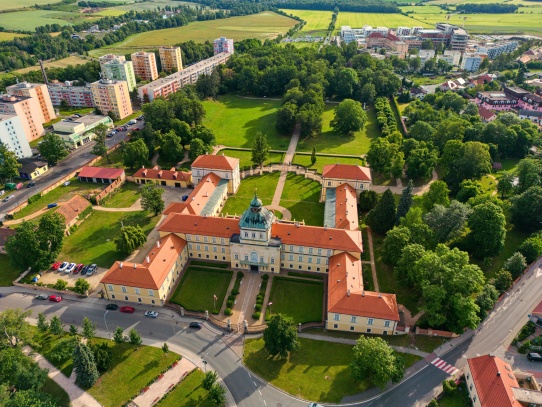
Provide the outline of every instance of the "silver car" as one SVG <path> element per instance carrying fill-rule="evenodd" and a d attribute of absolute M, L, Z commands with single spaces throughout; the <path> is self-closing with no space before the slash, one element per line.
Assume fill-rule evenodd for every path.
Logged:
<path fill-rule="evenodd" d="M 75 268 L 77 266 L 76 263 L 70 263 L 70 265 L 66 268 L 64 272 L 67 274 L 71 273 Z"/>

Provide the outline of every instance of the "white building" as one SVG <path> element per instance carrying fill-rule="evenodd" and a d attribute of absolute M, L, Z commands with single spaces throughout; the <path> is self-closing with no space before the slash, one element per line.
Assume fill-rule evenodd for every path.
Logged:
<path fill-rule="evenodd" d="M 422 65 L 425 64 L 426 61 L 435 57 L 435 51 L 433 50 L 419 50 L 419 52 L 417 56 L 420 58 Z"/>
<path fill-rule="evenodd" d="M 517 41 L 512 41 L 508 42 L 487 44 L 484 46 L 477 46 L 477 52 L 483 54 L 487 54 L 490 59 L 493 59 L 500 55 L 504 53 L 508 53 L 512 52 L 516 49 L 518 45 Z"/>
<path fill-rule="evenodd" d="M 353 29 L 349 26 L 341 26 L 341 35 L 340 33 L 341 40 L 347 44 L 351 42 L 353 42 L 363 38 L 364 37 L 363 30 L 364 29 Z"/>
<path fill-rule="evenodd" d="M 382 35 L 383 36 L 387 36 L 389 29 L 388 27 L 378 27 L 374 28 L 370 26 L 364 26 L 363 29 L 363 33 L 365 37 L 367 37 L 373 33 L 378 33 Z"/>
<path fill-rule="evenodd" d="M 234 54 L 234 43 L 233 39 L 228 39 L 225 37 L 221 37 L 219 38 L 214 40 L 213 45 L 214 43 L 214 55 L 216 55 L 225 52 L 225 53 Z"/>
<path fill-rule="evenodd" d="M 8 150 L 14 152 L 19 159 L 21 158 L 32 157 L 32 152 L 21 121 L 19 117 L 15 115 L 8 115 L 0 114 L 0 143 L 6 146 Z"/>
<path fill-rule="evenodd" d="M 396 35 L 399 36 L 407 36 L 411 35 L 412 31 L 412 29 L 408 27 L 398 27 L 396 31 Z"/>
<path fill-rule="evenodd" d="M 464 53 L 463 58 L 461 65 L 461 69 L 471 72 L 473 72 L 478 71 L 483 60 L 483 56 L 476 54 L 470 54 Z"/>
<path fill-rule="evenodd" d="M 437 56 L 437 60 L 444 60 L 449 64 L 458 67 L 460 63 L 461 57 L 461 52 L 459 51 L 452 51 L 446 50 L 445 52 L 444 50 L 444 55 L 439 55 Z"/>

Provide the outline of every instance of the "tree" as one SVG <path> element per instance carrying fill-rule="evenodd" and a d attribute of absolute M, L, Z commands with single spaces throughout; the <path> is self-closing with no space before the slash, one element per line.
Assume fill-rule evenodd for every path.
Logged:
<path fill-rule="evenodd" d="M 424 121 L 418 121 L 412 125 L 408 133 L 408 137 L 412 138 L 418 141 L 432 142 L 435 131 L 435 128 L 428 123 Z"/>
<path fill-rule="evenodd" d="M 499 297 L 499 293 L 495 287 L 490 284 L 486 284 L 478 295 L 476 299 L 476 304 L 479 308 L 480 319 L 484 319 L 488 314 L 488 313 L 494 306 Z"/>
<path fill-rule="evenodd" d="M 50 322 L 50 332 L 55 335 L 59 335 L 62 334 L 63 330 L 63 325 L 59 317 L 55 315 L 56 316 L 53 316 Z"/>
<path fill-rule="evenodd" d="M 367 115 L 360 103 L 351 99 L 345 99 L 334 109 L 334 118 L 331 122 L 331 126 L 338 134 L 350 135 L 355 132 L 362 130 L 367 121 Z"/>
<path fill-rule="evenodd" d="M 169 347 L 166 342 L 165 342 L 162 347 L 163 352 L 167 354 L 168 352 L 169 354 Z"/>
<path fill-rule="evenodd" d="M 218 93 L 220 85 L 220 75 L 216 67 L 210 75 L 204 74 L 199 76 L 196 85 L 196 89 L 200 95 L 204 98 L 211 97 L 215 97 Z"/>
<path fill-rule="evenodd" d="M 436 399 L 432 399 L 427 406 L 428 407 L 439 407 L 439 404 L 437 400 Z"/>
<path fill-rule="evenodd" d="M 503 211 L 501 207 L 490 202 L 487 202 L 482 204 L 475 206 L 468 220 L 468 224 L 471 231 L 468 237 L 470 244 L 471 252 L 476 256 L 481 258 L 495 256 L 503 248 L 506 235 L 506 220 Z"/>
<path fill-rule="evenodd" d="M 140 335 L 135 329 L 131 329 L 129 332 L 129 340 L 130 344 L 135 345 L 140 345 L 142 342 Z"/>
<path fill-rule="evenodd" d="M 525 256 L 526 262 L 530 264 L 535 261 L 538 257 L 542 255 L 542 238 L 535 236 L 531 236 L 522 243 L 518 249 L 519 252 Z"/>
<path fill-rule="evenodd" d="M 38 319 L 37 326 L 41 333 L 42 332 L 47 332 L 49 328 L 49 324 L 44 314 L 43 313 L 39 313 L 38 315 Z"/>
<path fill-rule="evenodd" d="M 398 227 L 396 226 L 388 232 L 384 240 L 382 248 L 382 259 L 384 263 L 391 265 L 396 265 L 399 260 L 401 256 L 402 249 L 406 247 L 410 243 L 411 237 L 410 230 L 406 227 Z"/>
<path fill-rule="evenodd" d="M 96 325 L 92 322 L 86 317 L 85 316 L 83 320 L 82 333 L 83 337 L 87 339 L 88 340 L 92 339 L 95 336 L 96 332 Z"/>
<path fill-rule="evenodd" d="M 224 405 L 226 401 L 226 397 L 225 395 L 226 391 L 223 386 L 217 383 L 215 383 L 210 390 L 208 396 L 211 399 L 215 406 L 222 406 Z"/>
<path fill-rule="evenodd" d="M 87 293 L 90 288 L 90 284 L 87 280 L 82 278 L 78 278 L 75 283 L 75 286 L 74 291 L 79 294 L 84 295 Z"/>
<path fill-rule="evenodd" d="M 252 163 L 256 166 L 262 166 L 269 156 L 269 152 L 270 148 L 267 139 L 266 135 L 262 134 L 263 133 L 257 131 L 252 150 Z"/>
<path fill-rule="evenodd" d="M 15 393 L 20 391 L 29 390 L 39 390 L 43 385 L 47 377 L 47 371 L 44 369 L 40 369 L 39 365 L 31 358 L 26 356 L 20 348 L 11 348 L 0 351 L 0 373 L 1 383 L 8 384 L 11 388 L 10 390 Z M 34 406 L 30 404 L 21 404 L 21 406 Z"/>
<path fill-rule="evenodd" d="M 18 347 L 22 344 L 33 344 L 33 335 L 30 326 L 25 320 L 31 313 L 31 311 L 24 312 L 18 308 L 16 309 L 8 309 L 1 313 L 0 314 L 0 349 Z"/>
<path fill-rule="evenodd" d="M 379 138 L 372 142 L 366 157 L 368 162 L 373 170 L 382 174 L 388 174 L 391 172 L 395 157 L 399 154 L 399 146 L 388 141 L 387 138 Z"/>
<path fill-rule="evenodd" d="M 72 324 L 70 324 L 69 330 L 70 334 L 74 336 L 78 335 L 78 329 L 76 325 Z"/>
<path fill-rule="evenodd" d="M 317 160 L 316 153 L 316 149 L 317 148 L 313 147 L 311 155 L 311 166 L 315 166 L 313 165 L 315 164 Z"/>
<path fill-rule="evenodd" d="M 381 338 L 372 338 L 361 336 L 356 342 L 354 349 L 354 359 L 351 365 L 352 373 L 352 377 L 357 381 L 362 381 L 367 379 L 374 385 L 383 389 L 389 380 L 395 383 L 399 382 L 403 377 L 405 368 L 404 363 L 404 359 L 396 352 Z"/>
<path fill-rule="evenodd" d="M 432 210 L 423 217 L 424 222 L 430 227 L 433 232 L 436 243 L 445 243 L 459 237 L 463 232 L 468 218 L 472 212 L 472 209 L 467 205 L 453 200 L 449 207 L 438 204 L 435 205 Z"/>
<path fill-rule="evenodd" d="M 268 323 L 263 335 L 264 341 L 264 346 L 268 353 L 273 357 L 286 358 L 288 354 L 297 350 L 300 346 L 297 337 L 297 330 L 292 318 L 284 316 L 280 314 L 273 315 Z"/>
<path fill-rule="evenodd" d="M 498 181 L 497 190 L 501 195 L 501 199 L 505 199 L 503 198 L 508 195 L 513 191 L 514 187 L 513 182 L 514 184 L 515 175 L 512 173 L 508 171 L 504 171 L 501 173 L 501 177 Z"/>
<path fill-rule="evenodd" d="M 296 122 L 296 118 L 298 111 L 298 106 L 295 101 L 291 101 L 284 104 L 278 109 L 277 114 L 276 127 L 279 132 L 285 134 L 291 133 L 293 129 Z"/>
<path fill-rule="evenodd" d="M 406 171 L 407 176 L 412 179 L 427 178 L 431 177 L 432 173 L 438 162 L 438 151 L 428 146 L 424 142 L 420 142 L 419 146 L 411 150 L 406 161 L 407 168 Z"/>
<path fill-rule="evenodd" d="M 19 176 L 19 169 L 21 166 L 21 164 L 17 162 L 17 158 L 16 154 L 8 149 L 5 145 L 0 143 L 0 177 L 5 183 L 10 181 Z"/>
<path fill-rule="evenodd" d="M 429 188 L 429 191 L 425 193 L 422 197 L 422 206 L 425 211 L 430 211 L 435 205 L 439 204 L 445 206 L 449 206 L 449 198 L 448 196 L 450 192 L 445 182 L 441 181 L 432 182 Z"/>
<path fill-rule="evenodd" d="M 504 270 L 508 271 L 514 279 L 518 277 L 523 273 L 527 266 L 527 262 L 525 257 L 519 252 L 515 252 L 511 257 L 507 259 L 503 266 Z"/>
<path fill-rule="evenodd" d="M 200 139 L 203 143 L 206 149 L 216 144 L 216 138 L 212 130 L 202 125 L 198 125 L 191 129 L 191 135 L 192 139 Z"/>
<path fill-rule="evenodd" d="M 190 149 L 189 154 L 190 160 L 194 160 L 199 156 L 204 155 L 206 151 L 205 145 L 204 145 L 203 141 L 197 138 L 193 138 L 190 143 Z"/>
<path fill-rule="evenodd" d="M 447 395 L 452 396 L 455 391 L 457 390 L 457 386 L 454 380 L 450 379 L 451 380 L 444 380 L 442 383 L 444 394 Z"/>
<path fill-rule="evenodd" d="M 83 388 L 89 388 L 94 385 L 97 380 L 99 375 L 93 353 L 88 346 L 80 341 L 78 341 L 75 348 L 73 356 L 73 364 L 76 374 L 75 383 Z"/>
<path fill-rule="evenodd" d="M 542 222 L 542 187 L 534 186 L 528 189 L 524 192 L 511 198 L 510 201 L 511 202 L 510 213 L 512 223 L 518 228 L 525 231 L 539 230 Z"/>
<path fill-rule="evenodd" d="M 119 327 L 117 327 L 114 333 L 113 338 L 114 342 L 118 344 L 123 343 L 125 342 L 124 337 L 123 329 Z"/>
<path fill-rule="evenodd" d="M 105 156 L 109 164 L 111 163 L 110 158 L 108 154 L 108 150 L 105 143 L 107 134 L 108 128 L 105 124 L 100 124 L 90 131 L 95 134 L 94 141 L 95 139 L 95 144 L 91 150 L 91 154 L 98 156 Z"/>
<path fill-rule="evenodd" d="M 503 293 L 508 290 L 508 288 L 512 285 L 512 281 L 513 281 L 511 273 L 508 271 L 503 269 L 496 273 L 494 278 L 493 283 L 496 289 L 501 293 Z"/>
<path fill-rule="evenodd" d="M 176 134 L 176 133 L 172 130 L 160 136 L 159 135 L 160 154 L 161 158 L 173 165 L 181 161 L 184 157 L 184 149 L 182 145 L 181 137 Z"/>
<path fill-rule="evenodd" d="M 170 127 L 181 139 L 181 145 L 184 146 L 189 144 L 192 138 L 192 134 L 190 126 L 187 123 L 175 118 L 171 122 Z"/>
<path fill-rule="evenodd" d="M 64 237 L 65 227 L 63 215 L 53 212 L 48 212 L 40 218 L 39 223 L 23 221 L 17 229 L 17 234 L 8 238 L 6 245 L 6 250 L 14 267 L 22 271 L 26 270 L 30 268 L 34 271 L 39 271 L 48 269 L 61 251 Z"/>
<path fill-rule="evenodd" d="M 322 128 L 322 119 L 321 115 L 322 113 L 319 108 L 312 104 L 304 104 L 299 110 L 296 116 L 296 121 L 299 122 L 300 128 L 300 132 L 301 136 L 306 137 L 313 136 L 320 133 Z"/>
<path fill-rule="evenodd" d="M 361 102 L 369 104 L 373 104 L 376 98 L 376 89 L 373 83 L 367 83 L 362 86 L 362 87 L 359 94 Z"/>
<path fill-rule="evenodd" d="M 468 179 L 461 182 L 459 186 L 459 190 L 456 196 L 456 199 L 461 202 L 465 203 L 471 198 L 479 196 L 483 194 L 483 188 L 480 182 L 474 180 Z"/>
<path fill-rule="evenodd" d="M 104 342 L 100 344 L 91 344 L 90 347 L 94 356 L 94 361 L 95 359 L 96 366 L 99 371 L 104 372 L 108 369 L 112 359 L 112 352 L 107 342 Z"/>
<path fill-rule="evenodd" d="M 361 211 L 369 211 L 375 207 L 379 199 L 379 197 L 376 191 L 370 190 L 365 190 L 360 193 L 359 206 Z"/>
<path fill-rule="evenodd" d="M 146 242 L 147 238 L 145 234 L 139 225 L 135 226 L 126 226 L 122 227 L 120 231 L 120 235 L 115 239 L 115 244 L 118 251 L 128 254 L 132 253 L 136 248 L 142 245 Z"/>
<path fill-rule="evenodd" d="M 62 279 L 57 279 L 56 283 L 53 286 L 53 288 L 60 291 L 65 290 L 68 284 L 67 281 L 66 281 Z"/>
<path fill-rule="evenodd" d="M 218 379 L 218 376 L 216 372 L 210 370 L 206 372 L 204 377 L 202 381 L 202 386 L 204 389 L 209 391 Z"/>
<path fill-rule="evenodd" d="M 147 164 L 149 155 L 149 151 L 143 139 L 138 139 L 125 144 L 122 151 L 123 162 L 126 167 L 133 168 L 140 168 Z"/>
<path fill-rule="evenodd" d="M 141 205 L 144 210 L 150 211 L 154 212 L 154 217 L 160 213 L 164 210 L 165 205 L 162 196 L 164 190 L 153 183 L 147 183 L 142 187 L 141 194 Z"/>
<path fill-rule="evenodd" d="M 440 162 L 440 166 L 445 180 L 450 187 L 454 192 L 458 190 L 460 182 L 466 179 L 477 179 L 491 171 L 491 157 L 488 144 L 472 141 L 464 143 L 458 140 L 448 140 L 444 147 Z"/>
<path fill-rule="evenodd" d="M 517 172 L 517 176 L 518 180 L 517 184 L 517 188 L 520 193 L 525 191 L 530 188 L 534 186 L 540 186 L 542 183 L 542 179 L 541 175 L 542 171 L 542 166 L 541 162 L 537 159 L 533 158 L 525 158 L 518 163 Z"/>
<path fill-rule="evenodd" d="M 372 230 L 381 235 L 385 235 L 388 231 L 392 229 L 395 224 L 396 218 L 396 209 L 393 195 L 390 189 L 387 189 L 381 197 L 374 209 L 373 209 L 368 213 L 366 221 Z"/>
<path fill-rule="evenodd" d="M 407 187 L 403 190 L 397 209 L 396 217 L 397 219 L 397 223 L 399 223 L 400 219 L 406 215 L 410 209 L 413 203 L 413 183 L 410 179 Z"/>
<path fill-rule="evenodd" d="M 38 147 L 40 154 L 47 160 L 50 165 L 54 165 L 66 157 L 69 153 L 63 140 L 55 133 L 47 133 L 43 138 Z"/>

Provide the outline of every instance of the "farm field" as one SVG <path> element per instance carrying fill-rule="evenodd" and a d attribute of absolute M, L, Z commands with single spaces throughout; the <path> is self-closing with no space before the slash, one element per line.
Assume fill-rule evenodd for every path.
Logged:
<path fill-rule="evenodd" d="M 1 5 L 2 10 L 14 9 L 18 9 L 22 8 L 31 7 L 35 5 L 39 5 L 55 3 L 59 3 L 61 1 L 59 0 L 6 0 L 2 0 Z"/>
<path fill-rule="evenodd" d="M 50 62 L 44 63 L 44 68 L 64 68 L 70 65 L 77 65 L 84 64 L 91 61 L 93 59 L 86 57 L 86 58 L 75 56 L 71 56 L 69 57 Z M 13 73 L 25 73 L 36 70 L 40 69 L 39 65 L 28 67 L 13 71 Z"/>
<path fill-rule="evenodd" d="M 86 16 L 79 13 L 75 13 L 59 11 L 43 10 L 30 10 L 28 11 L 20 11 L 9 13 L 4 13 L 0 14 L 0 26 L 7 30 L 32 30 L 36 27 L 48 24 L 53 24 L 70 25 L 87 21 L 91 21 L 101 18 L 98 16 Z"/>
<path fill-rule="evenodd" d="M 306 34 L 316 31 L 326 31 L 331 21 L 332 13 L 331 11 L 307 10 L 298 10 L 282 9 L 281 11 L 301 18 L 306 21 L 306 25 L 304 27 L 302 31 Z"/>
<path fill-rule="evenodd" d="M 153 10 L 157 8 L 162 8 L 166 6 L 175 6 L 186 5 L 182 2 L 170 0 L 151 0 L 153 1 L 148 1 L 136 3 L 132 2 L 128 4 L 116 6 L 109 7 L 96 13 L 101 16 L 117 16 L 125 13 L 132 10 L 137 11 L 149 10 Z M 117 0 L 120 2 L 124 2 L 124 0 Z M 107 0 L 113 3 L 115 1 Z"/>
<path fill-rule="evenodd" d="M 0 41 L 8 41 L 13 39 L 14 38 L 19 37 L 23 37 L 26 35 L 24 34 L 13 33 L 7 32 L 0 32 Z"/>
<path fill-rule="evenodd" d="M 364 25 L 379 26 L 383 26 L 393 28 L 400 26 L 411 26 L 415 25 L 420 26 L 430 26 L 432 22 L 417 21 L 415 24 L 413 19 L 400 14 L 388 13 L 362 13 L 340 12 L 337 19 L 336 25 L 336 29 L 340 31 L 340 27 L 345 25 L 354 28 L 360 28 Z"/>
<path fill-rule="evenodd" d="M 270 12 L 264 12 L 255 15 L 236 17 L 225 19 L 193 22 L 186 26 L 141 33 L 130 37 L 124 41 L 109 47 L 105 47 L 89 52 L 93 56 L 101 56 L 111 52 L 124 54 L 143 49 L 153 49 L 160 45 L 167 44 L 175 44 L 192 40 L 196 42 L 202 42 L 224 36 L 231 38 L 237 41 L 249 38 L 256 38 L 262 40 L 275 37 L 288 31 L 298 21 Z"/>

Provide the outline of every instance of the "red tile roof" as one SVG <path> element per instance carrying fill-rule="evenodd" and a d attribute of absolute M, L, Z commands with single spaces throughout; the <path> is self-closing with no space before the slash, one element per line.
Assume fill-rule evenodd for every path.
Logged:
<path fill-rule="evenodd" d="M 283 244 L 287 244 L 328 249 L 340 251 L 346 251 L 360 254 L 363 250 L 361 234 L 360 230 L 348 230 L 332 228 L 325 228 L 313 226 L 297 226 L 291 223 L 282 223 L 278 222 L 273 224 L 271 230 L 272 236 L 280 238 Z"/>
<path fill-rule="evenodd" d="M 328 295 L 327 308 L 328 312 L 342 314 L 367 317 L 395 321 L 399 321 L 399 315 L 395 294 L 388 294 L 364 291 L 361 261 L 348 253 L 341 253 L 330 257 L 329 262 L 328 287 Z"/>
<path fill-rule="evenodd" d="M 347 180 L 366 181 L 371 181 L 371 174 L 369 168 L 356 165 L 338 164 L 331 165 L 325 165 L 323 168 L 322 178 L 330 178 Z"/>
<path fill-rule="evenodd" d="M 83 211 L 92 204 L 90 202 L 77 194 L 68 201 L 62 204 L 57 208 L 56 212 L 62 215 L 65 219 L 66 226 L 70 223 Z"/>
<path fill-rule="evenodd" d="M 174 202 L 169 205 L 163 213 L 168 216 L 171 213 L 187 213 L 200 215 L 205 205 L 212 195 L 221 179 L 220 177 L 213 173 L 209 173 L 201 179 L 201 180 L 190 194 L 188 198 L 185 202 Z"/>
<path fill-rule="evenodd" d="M 174 233 L 192 234 L 230 238 L 235 233 L 240 233 L 239 222 L 239 218 L 208 217 L 182 213 L 170 213 L 159 228 L 159 232 Z"/>
<path fill-rule="evenodd" d="M 374 32 L 370 34 L 369 34 L 368 38 L 387 38 L 379 32 Z"/>
<path fill-rule="evenodd" d="M 0 247 L 1 247 L 5 246 L 6 240 L 7 242 L 8 237 L 13 236 L 16 234 L 16 230 L 2 227 L 1 229 L 0 227 Z"/>
<path fill-rule="evenodd" d="M 542 313 L 542 300 L 534 309 L 532 312 L 534 314 L 541 315 Z"/>
<path fill-rule="evenodd" d="M 191 168 L 200 168 L 222 170 L 233 170 L 239 166 L 239 159 L 226 156 L 222 155 L 201 155 L 192 163 Z"/>
<path fill-rule="evenodd" d="M 489 120 L 495 116 L 495 113 L 490 110 L 485 108 L 486 107 L 479 106 L 478 108 L 479 116 L 486 120 Z"/>
<path fill-rule="evenodd" d="M 356 190 L 347 183 L 344 183 L 336 188 L 335 218 L 335 228 L 340 229 L 357 230 L 359 226 L 359 221 L 358 216 L 357 205 Z"/>
<path fill-rule="evenodd" d="M 172 268 L 179 257 L 186 244 L 185 240 L 173 234 L 169 234 L 159 239 L 160 246 L 154 245 L 147 257 L 142 264 L 129 262 L 117 262 L 110 268 L 102 279 L 101 283 L 118 285 L 157 290 L 161 287 L 169 272 Z"/>
<path fill-rule="evenodd" d="M 169 170 L 163 170 L 156 166 L 157 167 L 151 168 L 142 168 L 137 171 L 134 175 L 134 177 L 151 179 L 158 180 L 160 179 L 167 180 L 189 181 L 191 177 L 191 172 L 176 171 L 174 167 Z"/>
<path fill-rule="evenodd" d="M 511 366 L 496 356 L 485 355 L 476 358 L 468 359 L 468 363 L 481 406 L 484 407 L 522 407 L 521 403 L 516 400 L 513 395 L 511 387 L 520 387 L 514 375 Z"/>
<path fill-rule="evenodd" d="M 401 41 L 400 38 L 399 38 L 395 35 L 390 32 L 388 32 L 387 36 L 387 40 L 388 39 L 392 41 Z"/>
<path fill-rule="evenodd" d="M 93 167 L 87 166 L 82 168 L 77 177 L 99 178 L 108 179 L 112 179 L 114 180 L 122 176 L 125 170 L 121 169 L 102 167 Z"/>

